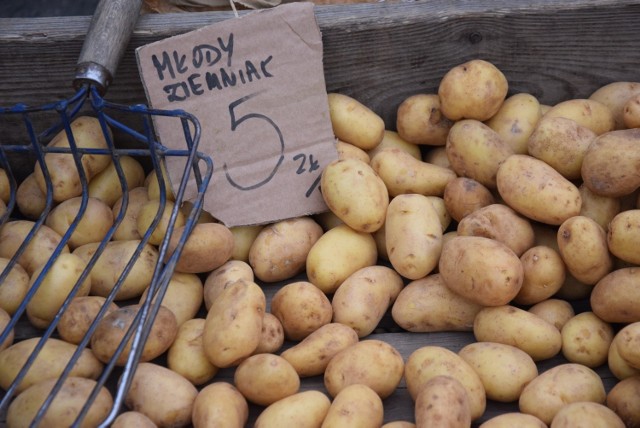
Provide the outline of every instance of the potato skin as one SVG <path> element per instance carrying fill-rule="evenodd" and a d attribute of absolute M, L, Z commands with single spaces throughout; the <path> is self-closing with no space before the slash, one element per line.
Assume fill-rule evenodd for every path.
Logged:
<path fill-rule="evenodd" d="M 176 272 L 191 273 L 207 273 L 219 267 L 231 258 L 234 242 L 232 233 L 227 227 L 219 223 L 198 223 L 194 227 L 185 244 L 175 268 Z M 176 249 L 180 238 L 184 232 L 184 226 L 175 229 L 171 237 L 167 250 L 166 262 Z"/>
<path fill-rule="evenodd" d="M 194 318 L 202 305 L 203 299 L 203 286 L 199 276 L 195 274 L 176 272 L 174 271 L 165 291 L 161 304 L 172 312 L 176 318 L 178 328 L 187 321 Z M 139 303 L 143 304 L 148 295 L 149 288 L 147 288 L 140 298 Z"/>
<path fill-rule="evenodd" d="M 603 404 L 591 402 L 578 402 L 576 403 L 570 403 L 562 407 L 555 415 L 550 425 L 550 428 L 568 428 L 585 425 L 600 426 L 614 428 L 625 428 L 624 422 L 610 409 Z"/>
<path fill-rule="evenodd" d="M 471 426 L 471 414 L 469 398 L 464 387 L 459 381 L 452 377 L 443 375 L 439 375 L 434 377 L 427 381 L 415 400 L 415 410 L 416 428 L 426 428 L 436 426 L 441 427 L 462 428 Z"/>
<path fill-rule="evenodd" d="M 316 330 L 332 320 L 333 311 L 330 299 L 317 287 L 308 281 L 298 281 L 284 285 L 274 294 L 271 301 L 271 313 L 279 319 L 282 325 L 285 336 L 288 340 L 298 341 L 303 339 Z"/>
<path fill-rule="evenodd" d="M 127 207 L 125 211 L 121 213 L 122 203 L 122 198 L 120 198 L 112 205 L 112 210 L 114 221 L 121 216 L 123 217 L 112 237 L 113 240 L 127 240 L 142 239 L 137 227 L 137 219 L 141 208 L 145 203 L 149 201 L 147 190 L 145 187 L 137 187 L 129 190 Z"/>
<path fill-rule="evenodd" d="M 67 342 L 75 344 L 79 344 L 87 332 L 89 327 L 106 301 L 106 298 L 99 296 L 78 296 L 73 299 L 62 315 L 57 326 L 57 331 L 61 338 Z M 119 308 L 112 302 L 105 313 L 105 315 Z"/>
<path fill-rule="evenodd" d="M 122 197 L 123 189 L 114 163 L 110 162 L 106 168 L 94 176 L 89 183 L 88 192 L 90 197 L 96 198 L 100 200 L 110 207 L 114 205 L 116 201 Z M 118 161 L 124 175 L 127 191 L 137 187 L 143 186 L 145 178 L 144 170 L 141 164 L 134 157 L 128 156 L 120 156 Z"/>
<path fill-rule="evenodd" d="M 0 308 L 7 312 L 9 315 L 13 315 L 17 310 L 25 297 L 29 289 L 29 275 L 19 263 L 15 263 L 0 285 Z M 10 262 L 10 258 L 0 257 L 0 272 L 4 272 Z"/>
<path fill-rule="evenodd" d="M 554 298 L 550 298 L 535 304 L 528 309 L 528 311 L 538 316 L 553 325 L 560 330 L 568 320 L 572 318 L 575 314 L 573 307 L 570 303 L 565 300 Z"/>
<path fill-rule="evenodd" d="M 562 258 L 558 252 L 553 248 L 542 245 L 538 245 L 530 248 L 521 255 L 520 259 L 523 265 L 524 277 L 520 290 L 513 300 L 516 304 L 532 305 L 543 301 L 554 295 L 562 286 L 565 282 L 566 276 L 566 267 Z"/>
<path fill-rule="evenodd" d="M 277 401 L 297 393 L 300 387 L 300 378 L 291 364 L 281 356 L 266 353 L 249 356 L 239 364 L 234 373 L 234 383 L 238 390 L 250 402 L 263 406 L 269 406 Z"/>
<path fill-rule="evenodd" d="M 640 280 L 640 268 L 632 267 L 616 269 L 603 277 L 594 287 L 589 298 L 592 311 L 601 319 L 607 322 L 614 323 L 630 323 L 640 321 L 640 288 L 636 286 Z"/>
<path fill-rule="evenodd" d="M 578 314 L 566 322 L 561 331 L 562 339 L 562 352 L 565 358 L 570 362 L 582 364 L 593 369 L 607 363 L 609 348 L 614 337 L 614 331 L 612 326 L 598 318 L 593 312 L 586 311 Z"/>
<path fill-rule="evenodd" d="M 136 411 L 127 411 L 118 415 L 112 424 L 111 428 L 157 428 L 156 424 L 144 414 Z"/>
<path fill-rule="evenodd" d="M 396 128 L 401 138 L 413 144 L 421 145 L 442 146 L 445 144 L 447 135 L 453 123 L 450 119 L 446 118 L 442 113 L 440 109 L 440 100 L 438 94 L 415 94 L 404 99 L 397 108 Z"/>
<path fill-rule="evenodd" d="M 215 382 L 206 386 L 199 392 L 194 401 L 192 415 L 192 421 L 194 428 L 243 428 L 248 420 L 249 408 L 246 400 L 236 387 L 229 383 L 223 382 Z"/>
<path fill-rule="evenodd" d="M 613 340 L 616 344 L 617 350 L 620 357 L 630 366 L 635 369 L 640 369 L 640 348 L 638 345 L 640 342 L 640 322 L 635 322 L 626 325 L 616 333 Z"/>
<path fill-rule="evenodd" d="M 629 98 L 640 93 L 640 82 L 634 82 L 618 81 L 616 82 L 609 83 L 595 90 L 588 98 L 599 102 L 607 106 L 613 115 L 615 125 L 615 129 L 624 129 L 623 112 L 624 106 Z"/>
<path fill-rule="evenodd" d="M 4 333 L 6 328 L 11 320 L 11 317 L 4 309 L 0 308 L 0 332 Z M 11 330 L 6 337 L 2 343 L 0 343 L 0 352 L 5 349 L 12 345 L 14 340 L 15 334 L 14 329 Z"/>
<path fill-rule="evenodd" d="M 598 195 L 593 192 L 583 183 L 579 186 L 579 190 L 582 200 L 580 215 L 581 215 L 591 218 L 595 221 L 606 231 L 608 231 L 610 221 L 621 211 L 621 200 L 617 198 Z"/>
<path fill-rule="evenodd" d="M 88 198 L 85 209 L 74 231 L 69 239 L 68 244 L 71 250 L 82 245 L 93 242 L 99 242 L 103 240 L 112 226 L 114 220 L 111 208 L 101 200 L 94 198 Z M 79 213 L 82 201 L 82 197 L 75 197 L 66 200 L 54 207 L 47 217 L 46 224 L 54 230 L 61 236 L 65 234 Z"/>
<path fill-rule="evenodd" d="M 490 418 L 479 426 L 479 428 L 510 428 L 514 427 L 525 428 L 548 428 L 546 424 L 536 417 L 528 414 L 516 412 L 509 412 Z"/>
<path fill-rule="evenodd" d="M 621 212 L 614 217 L 609 224 L 608 230 L 606 238 L 609 251 L 615 256 L 620 259 L 631 264 L 640 265 L 640 256 L 637 250 L 637 243 L 640 242 L 640 209 L 633 209 Z"/>
<path fill-rule="evenodd" d="M 322 424 L 322 428 L 363 427 L 374 427 L 381 426 L 383 422 L 384 411 L 382 401 L 378 394 L 369 387 L 361 384 L 354 384 L 344 388 L 333 400 Z"/>
<path fill-rule="evenodd" d="M 491 128 L 499 134 L 513 149 L 514 153 L 527 154 L 527 142 L 542 116 L 542 111 L 539 102 L 535 96 L 527 93 L 517 93 L 505 99 L 500 108 L 486 123 Z"/>
<path fill-rule="evenodd" d="M 457 177 L 449 182 L 445 188 L 443 197 L 446 209 L 450 214 L 453 219 L 459 222 L 466 216 L 481 208 L 494 203 L 495 199 L 489 189 L 477 181 L 467 177 Z"/>
<path fill-rule="evenodd" d="M 202 336 L 204 331 L 205 319 L 199 318 L 194 318 L 183 323 L 178 329 L 175 339 L 168 350 L 167 357 L 167 367 L 173 371 L 183 376 L 195 385 L 201 385 L 212 379 L 218 371 L 218 368 L 211 364 L 204 352 L 203 340 Z"/>
<path fill-rule="evenodd" d="M 618 415 L 623 421 L 627 427 L 635 428 L 640 427 L 640 403 L 637 399 L 640 393 L 640 376 L 635 376 L 620 381 L 612 387 L 607 396 L 606 401 L 606 405 Z"/>
<path fill-rule="evenodd" d="M 343 94 L 335 93 L 329 93 L 328 97 L 329 111 L 331 122 L 335 136 L 339 139 L 349 143 L 364 150 L 369 150 L 375 148 L 382 140 L 385 127 L 384 121 L 376 113 L 366 106 L 353 98 Z"/>
<path fill-rule="evenodd" d="M 598 135 L 608 132 L 613 131 L 615 127 L 615 121 L 611 110 L 605 105 L 592 99 L 569 99 L 558 103 L 550 108 L 545 114 L 545 118 L 562 117 L 570 119 L 589 129 Z"/>
<path fill-rule="evenodd" d="M 303 427 L 320 427 L 326 415 L 331 404 L 330 400 L 324 393 L 314 390 L 308 390 L 291 395 L 271 404 L 261 412 L 255 422 L 254 428 L 278 428 L 286 426 Z"/>

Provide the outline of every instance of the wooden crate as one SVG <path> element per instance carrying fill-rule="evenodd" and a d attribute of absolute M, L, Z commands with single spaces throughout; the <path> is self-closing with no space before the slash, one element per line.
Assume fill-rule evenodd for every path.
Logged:
<path fill-rule="evenodd" d="M 390 129 L 395 129 L 396 108 L 410 94 L 435 92 L 444 73 L 455 65 L 474 58 L 481 58 L 492 62 L 504 72 L 510 84 L 510 94 L 524 92 L 534 94 L 542 103 L 551 104 L 570 98 L 585 98 L 602 85 L 615 81 L 640 81 L 640 32 L 640 2 L 629 0 L 586 0 L 567 2 L 551 0 L 533 0 L 525 2 L 498 0 L 471 2 L 463 0 L 422 0 L 424 1 L 322 6 L 316 6 L 316 15 L 323 34 L 325 75 L 328 91 L 340 92 L 358 99 L 381 115 Z M 8 106 L 19 102 L 34 105 L 69 97 L 72 93 L 71 81 L 75 64 L 90 17 L 65 17 L 61 18 L 0 19 L 0 106 Z M 106 99 L 127 105 L 146 101 L 132 52 L 136 47 L 233 17 L 231 11 L 181 14 L 146 15 L 141 18 Z M 443 345 L 455 351 L 474 340 L 472 333 L 448 333 L 418 334 L 402 332 L 387 315 L 371 338 L 382 339 L 396 346 L 405 358 L 414 350 L 425 345 Z M 385 401 L 385 420 L 413 420 L 413 404 L 403 382 L 396 392 Z M 481 421 L 503 412 L 517 410 L 517 403 L 505 404 L 490 402 Z M 0 140 L 3 144 L 20 142 L 20 136 L 9 128 L 0 130 Z M 606 366 L 597 370 L 604 380 L 608 391 L 616 382 Z M 303 380 L 302 389 L 323 388 L 321 377 Z M 560 356 L 538 364 L 541 371 L 564 361 Z M 23 324 L 17 335 L 18 341 L 37 333 Z M 221 370 L 216 379 L 232 381 L 233 370 Z M 278 284 L 264 287 L 269 297 L 277 290 Z M 250 418 L 254 420 L 260 409 L 253 407 Z M 578 308 L 586 309 L 583 302 L 575 302 Z"/>

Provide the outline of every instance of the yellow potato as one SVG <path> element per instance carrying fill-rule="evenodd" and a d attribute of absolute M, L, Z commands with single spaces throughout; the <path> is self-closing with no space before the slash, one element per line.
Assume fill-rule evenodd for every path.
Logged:
<path fill-rule="evenodd" d="M 201 390 L 198 394 L 193 405 L 192 420 L 194 428 L 244 428 L 248 418 L 249 410 L 247 401 L 239 391 L 232 384 L 224 382 L 216 382 L 208 385 Z"/>
<path fill-rule="evenodd" d="M 536 97 L 527 93 L 517 93 L 505 99 L 497 113 L 487 120 L 486 124 L 500 135 L 513 149 L 514 153 L 527 154 L 527 142 L 542 115 L 540 104 Z"/>
<path fill-rule="evenodd" d="M 490 189 L 496 189 L 496 174 L 501 164 L 509 157 L 514 154 L 513 148 L 496 132 L 480 121 L 471 119 L 457 121 L 449 133 L 446 144 L 446 152 L 452 168 L 458 175 L 474 179 Z"/>
<path fill-rule="evenodd" d="M 234 242 L 233 236 L 229 228 L 219 223 L 197 223 L 188 237 L 176 264 L 175 270 L 179 272 L 195 274 L 200 273 L 208 273 L 219 267 L 231 258 Z M 179 241 L 185 230 L 185 226 L 178 226 L 174 231 L 169 242 L 165 259 L 165 264 L 177 248 Z"/>
<path fill-rule="evenodd" d="M 624 127 L 623 112 L 625 103 L 632 97 L 637 94 L 640 94 L 640 83 L 636 82 L 616 81 L 617 82 L 608 83 L 594 91 L 588 98 L 599 102 L 607 106 L 613 115 L 616 129 L 623 129 Z"/>
<path fill-rule="evenodd" d="M 40 420 L 38 426 L 45 426 L 56 427 L 71 426 L 79 415 L 97 383 L 95 380 L 78 377 L 68 377 L 62 384 L 43 416 Z M 7 413 L 7 426 L 17 428 L 30 426 L 44 402 L 51 393 L 58 379 L 49 379 L 36 383 L 19 394 L 9 406 Z M 113 398 L 107 388 L 102 386 L 83 417 L 81 427 L 92 427 L 99 426 L 107 417 L 113 406 Z"/>
<path fill-rule="evenodd" d="M 125 335 L 134 321 L 141 308 L 141 305 L 128 305 L 112 311 L 101 319 L 91 338 L 91 348 L 98 359 L 106 364 L 113 358 Z M 140 354 L 140 361 L 150 361 L 167 351 L 175 339 L 178 329 L 175 317 L 171 311 L 161 305 L 153 321 L 153 324 Z M 133 336 L 131 336 L 120 355 L 116 359 L 116 365 L 121 366 L 125 365 L 130 354 L 133 340 Z"/>
<path fill-rule="evenodd" d="M 360 384 L 354 384 L 346 387 L 334 398 L 329 408 L 322 424 L 322 428 L 364 427 L 376 427 L 381 426 L 383 422 L 384 412 L 382 400 L 370 387 Z"/>
<path fill-rule="evenodd" d="M 550 428 L 570 428 L 580 426 L 599 426 L 611 428 L 625 428 L 625 424 L 616 413 L 604 405 L 599 403 L 589 402 L 580 402 L 576 403 L 571 403 L 564 406 L 557 412 L 550 424 Z"/>
<path fill-rule="evenodd" d="M 328 99 L 330 119 L 335 136 L 340 140 L 344 141 L 364 150 L 369 150 L 374 148 L 379 144 L 383 137 L 385 126 L 384 121 L 372 110 L 357 100 L 344 94 L 334 93 L 328 93 Z"/>
<path fill-rule="evenodd" d="M 13 315 L 23 301 L 29 289 L 29 276 L 20 264 L 15 262 L 0 285 L 0 308 L 7 312 L 8 314 Z M 0 257 L 0 273 L 4 272 L 10 262 L 10 258 Z"/>
<path fill-rule="evenodd" d="M 636 265 L 640 265 L 640 256 L 638 251 L 637 244 L 640 240 L 640 209 L 633 209 L 624 211 L 616 215 L 610 222 L 607 234 L 607 243 L 609 251 L 618 258 L 626 262 Z"/>
<path fill-rule="evenodd" d="M 69 343 L 78 344 L 82 341 L 90 326 L 97 316 L 99 312 L 106 302 L 106 298 L 99 296 L 76 296 L 69 304 L 60 318 L 57 327 L 59 337 Z M 105 312 L 105 315 L 119 308 L 115 303 L 111 302 Z"/>
<path fill-rule="evenodd" d="M 6 204 L 8 204 L 11 196 L 11 187 L 7 173 L 4 168 L 0 168 L 0 200 Z"/>
<path fill-rule="evenodd" d="M 411 396 L 415 400 L 430 379 L 440 375 L 452 376 L 464 386 L 469 398 L 472 422 L 483 415 L 486 407 L 486 396 L 483 384 L 479 376 L 469 364 L 456 353 L 442 346 L 428 345 L 419 348 L 412 352 L 406 360 L 404 376 L 407 388 Z"/>
<path fill-rule="evenodd" d="M 355 159 L 348 159 L 342 160 L 338 159 L 325 166 L 322 175 L 321 182 L 322 196 L 329 209 L 344 222 L 355 230 L 362 232 L 373 232 L 381 227 L 384 221 L 389 200 L 389 195 L 383 181 L 369 164 Z"/>
<path fill-rule="evenodd" d="M 370 157 L 368 153 L 364 150 L 352 144 L 343 141 L 337 140 L 336 143 L 336 147 L 338 154 L 338 158 L 343 160 L 349 158 L 356 159 L 368 164 L 370 161 Z"/>
<path fill-rule="evenodd" d="M 121 216 L 122 220 L 118 225 L 116 230 L 112 238 L 114 240 L 125 240 L 142 239 L 137 227 L 137 220 L 141 207 L 149 200 L 146 188 L 142 187 L 137 187 L 129 190 L 128 195 L 128 203 L 125 211 L 121 214 L 122 198 L 118 199 L 114 204 L 112 208 L 114 221 L 117 221 Z"/>
<path fill-rule="evenodd" d="M 34 176 L 42 194 L 47 194 L 47 183 L 51 184 L 54 202 L 60 202 L 82 194 L 82 181 L 72 153 L 46 153 L 44 162 L 50 178 L 46 178 L 40 165 L 36 164 L 34 168 Z M 70 126 L 75 144 L 77 148 L 108 149 L 106 137 L 97 118 L 86 116 L 81 116 L 72 121 Z M 108 166 L 112 156 L 106 155 L 83 154 L 79 160 L 84 173 L 85 180 L 89 181 Z M 47 147 L 71 148 L 67 133 L 63 129 L 48 143 Z"/>
<path fill-rule="evenodd" d="M 624 106 L 623 113 L 623 121 L 626 128 L 640 128 L 640 93 L 628 99 Z"/>
<path fill-rule="evenodd" d="M 582 364 L 588 367 L 595 368 L 600 366 L 606 363 L 609 349 L 614 336 L 614 331 L 612 326 L 598 318 L 593 312 L 588 311 L 577 314 L 565 323 L 561 330 L 562 340 L 562 354 L 569 362 Z"/>
<path fill-rule="evenodd" d="M 517 401 L 525 386 L 538 375 L 537 365 L 528 354 L 514 346 L 492 342 L 476 342 L 465 346 L 458 352 L 459 356 L 467 362 L 478 374 L 484 386 L 487 398 L 499 402 L 510 402 Z"/>
<path fill-rule="evenodd" d="M 588 401 L 598 403 L 604 403 L 606 397 L 605 388 L 599 375 L 591 369 L 580 364 L 570 363 L 564 363 L 555 366 L 542 373 L 528 384 L 524 389 L 519 399 L 519 407 L 520 411 L 537 417 L 548 425 L 562 407 L 570 403 Z"/>
<path fill-rule="evenodd" d="M 471 427 L 471 413 L 469 397 L 463 385 L 452 376 L 440 375 L 430 378 L 417 396 L 415 402 L 415 412 L 416 428 L 425 428 L 437 426 L 458 427 Z"/>
<path fill-rule="evenodd" d="M 203 334 L 203 340 L 206 356 L 213 365 L 222 368 L 236 365 L 242 360 L 253 353 L 261 340 L 262 321 L 266 306 L 266 298 L 261 288 L 253 282 L 245 280 L 238 280 L 224 289 L 214 301 L 206 316 L 206 322 Z"/>
<path fill-rule="evenodd" d="M 579 187 L 579 191 L 581 196 L 582 202 L 580 213 L 579 215 L 585 216 L 591 218 L 595 221 L 606 231 L 608 231 L 610 221 L 621 211 L 621 202 L 619 198 L 610 197 L 598 195 L 593 192 L 583 183 Z"/>
<path fill-rule="evenodd" d="M 175 196 L 170 178 L 166 168 L 165 160 L 161 158 L 160 165 L 160 178 L 157 169 L 152 170 L 145 179 L 144 185 L 147 189 L 149 200 L 159 200 L 162 192 L 164 194 L 167 201 L 175 201 Z M 161 191 L 161 181 L 163 184 L 163 191 Z"/>
<path fill-rule="evenodd" d="M 144 414 L 136 411 L 126 411 L 118 415 L 111 426 L 111 428 L 157 428 L 156 424 Z"/>
<path fill-rule="evenodd" d="M 615 323 L 628 323 L 640 321 L 640 290 L 637 286 L 640 275 L 640 268 L 631 267 L 614 270 L 610 273 L 600 280 L 595 286 L 590 296 L 590 301 L 593 312 L 600 318 L 605 321 Z"/>
<path fill-rule="evenodd" d="M 277 353 L 284 343 L 285 337 L 284 330 L 281 322 L 276 316 L 269 312 L 264 313 L 261 334 L 261 338 L 259 344 L 252 354 L 265 353 Z"/>
<path fill-rule="evenodd" d="M 373 339 L 366 339 L 354 344 L 344 349 L 332 357 L 324 373 L 324 385 L 331 396 L 335 398 L 347 386 L 355 384 L 363 384 L 368 386 L 383 399 L 389 396 L 396 390 L 403 376 L 404 364 L 402 355 L 391 345 L 381 340 Z"/>
<path fill-rule="evenodd" d="M 553 325 L 534 314 L 510 305 L 490 307 L 480 310 L 474 321 L 474 335 L 477 341 L 500 343 L 517 347 L 528 354 L 535 361 L 545 360 L 558 354 L 561 350 L 562 342 L 560 331 Z"/>
<path fill-rule="evenodd" d="M 575 314 L 573 307 L 570 303 L 565 300 L 554 298 L 550 298 L 535 304 L 528 309 L 528 311 L 538 316 L 553 325 L 559 330 L 561 330 L 568 320 L 572 318 Z"/>
<path fill-rule="evenodd" d="M 416 159 L 418 160 L 422 160 L 421 146 L 417 145 L 404 140 L 397 132 L 389 130 L 385 130 L 382 141 L 373 149 L 367 151 L 370 160 L 380 151 L 390 148 L 397 148 L 405 151 Z"/>
<path fill-rule="evenodd" d="M 296 218 L 279 221 L 266 226 L 257 235 L 250 248 L 248 261 L 253 270 L 255 276 L 262 281 L 269 282 L 279 281 L 291 278 L 300 273 L 304 270 L 308 252 L 323 233 L 322 227 L 310 217 L 305 216 Z"/>
<path fill-rule="evenodd" d="M 371 334 L 403 288 L 404 284 L 402 277 L 394 270 L 385 266 L 369 266 L 356 271 L 345 280 L 336 291 L 331 300 L 333 311 L 333 322 L 344 324 L 354 329 L 360 338 Z"/>
<path fill-rule="evenodd" d="M 271 300 L 271 313 L 277 317 L 282 324 L 285 336 L 288 340 L 297 341 L 302 340 L 314 331 L 331 321 L 333 312 L 330 300 L 319 288 L 307 281 L 297 281 L 283 286 L 274 294 Z"/>
<path fill-rule="evenodd" d="M 568 218 L 579 214 L 581 206 L 581 197 L 577 187 L 544 162 L 528 155 L 512 155 L 501 164 L 497 172 L 497 188 L 500 195 L 509 206 L 521 214 L 533 220 L 552 225 L 558 225 Z"/>
<path fill-rule="evenodd" d="M 631 367 L 635 369 L 640 369 L 640 348 L 637 343 L 640 343 L 640 321 L 632 323 L 626 325 L 616 333 L 613 340 L 616 344 L 617 350 L 620 357 Z"/>
<path fill-rule="evenodd" d="M 82 245 L 95 242 L 101 242 L 105 237 L 111 228 L 114 220 L 111 208 L 99 199 L 92 198 L 88 198 L 85 209 L 80 215 L 80 219 L 76 226 L 67 243 L 70 249 L 72 250 Z M 55 207 L 48 215 L 45 224 L 62 236 L 66 233 L 72 224 L 79 215 L 82 202 L 82 197 L 73 197 L 62 202 Z"/>
<path fill-rule="evenodd" d="M 324 372 L 329 362 L 337 353 L 358 342 L 358 337 L 356 332 L 352 328 L 340 323 L 330 323 L 321 327 L 293 346 L 282 352 L 281 356 L 287 360 L 294 368 L 300 377 L 307 377 L 320 375 Z"/>
<path fill-rule="evenodd" d="M 325 418 L 331 403 L 329 399 L 324 393 L 314 390 L 308 390 L 291 395 L 271 404 L 261 412 L 255 422 L 254 428 L 281 428 L 286 426 L 299 427 L 320 427 Z"/>
<path fill-rule="evenodd" d="M 508 412 L 492 417 L 480 425 L 479 428 L 510 428 L 514 427 L 525 428 L 548 428 L 547 425 L 535 416 L 517 412 Z"/>
<path fill-rule="evenodd" d="M 627 427 L 636 427 L 640 425 L 640 400 L 636 400 L 640 393 L 640 376 L 637 376 L 622 380 L 615 384 L 608 393 L 606 400 L 606 405 L 618 415 L 623 421 Z"/>
<path fill-rule="evenodd" d="M 316 222 L 322 226 L 324 232 L 334 227 L 345 223 L 336 215 L 332 211 L 328 210 L 317 214 L 316 213 L 313 217 Z"/>
<path fill-rule="evenodd" d="M 380 428 L 416 428 L 416 426 L 413 422 L 405 421 L 392 421 L 382 425 L 382 427 Z"/>
<path fill-rule="evenodd" d="M 401 138 L 411 143 L 436 146 L 442 146 L 445 144 L 447 135 L 453 123 L 453 122 L 442 114 L 440 107 L 440 100 L 438 94 L 418 94 L 407 97 L 398 107 L 397 112 L 396 127 Z"/>
<path fill-rule="evenodd" d="M 625 359 L 621 357 L 618 348 L 617 340 L 611 342 L 607 359 L 607 364 L 610 371 L 617 379 L 622 380 L 635 377 L 640 375 L 640 370 L 629 365 Z"/>
<path fill-rule="evenodd" d="M 409 283 L 401 290 L 392 306 L 392 318 L 403 329 L 413 332 L 463 331 L 472 331 L 474 318 L 483 306 L 472 302 L 453 292 L 443 281 L 440 274 L 433 274 Z"/>
<path fill-rule="evenodd" d="M 580 125 L 589 129 L 598 135 L 614 130 L 615 126 L 615 122 L 613 114 L 610 109 L 606 105 L 592 99 L 570 99 L 561 102 L 553 106 L 545 113 L 544 118 L 558 117 L 562 117 L 573 120 Z"/>
<path fill-rule="evenodd" d="M 279 355 L 265 353 L 250 356 L 240 363 L 234 373 L 234 383 L 238 390 L 248 401 L 261 406 L 268 406 L 284 398 L 297 393 L 300 387 L 300 378 L 291 364 Z"/>
<path fill-rule="evenodd" d="M 442 249 L 442 227 L 439 216 L 430 200 L 425 196 L 418 194 L 406 194 L 396 196 L 389 204 L 387 211 L 385 226 L 385 235 L 387 255 L 394 269 L 401 275 L 412 280 L 421 278 L 432 272 L 437 267 Z"/>
<path fill-rule="evenodd" d="M 0 333 L 4 333 L 7 327 L 11 320 L 11 317 L 4 309 L 0 308 Z M 13 327 L 5 338 L 3 342 L 0 343 L 0 352 L 5 349 L 12 345 L 15 336 Z"/>
<path fill-rule="evenodd" d="M 520 257 L 523 266 L 524 274 L 524 278 L 520 290 L 513 300 L 517 304 L 529 305 L 541 302 L 551 297 L 561 288 L 565 281 L 566 275 L 566 268 L 563 260 L 558 251 L 550 247 L 542 245 L 538 245 L 530 248 Z"/>
<path fill-rule="evenodd" d="M 143 362 L 138 365 L 131 381 L 131 385 L 125 396 L 125 403 L 128 408 L 136 410 L 146 415 L 158 426 L 185 427 L 191 425 L 191 417 L 198 391 L 187 379 L 165 367 L 147 362 Z"/>
<path fill-rule="evenodd" d="M 499 306 L 509 303 L 518 293 L 523 282 L 524 274 L 522 263 L 516 254 L 504 244 L 493 239 L 477 236 L 456 236 L 444 243 L 439 263 L 439 272 L 444 282 L 452 291 L 477 304 L 485 306 Z"/>
<path fill-rule="evenodd" d="M 449 213 L 446 208 L 443 198 L 438 196 L 427 196 L 426 198 L 430 201 L 438 215 L 442 230 L 443 234 L 448 229 L 451 224 L 452 219 Z"/>
<path fill-rule="evenodd" d="M 489 189 L 474 179 L 466 177 L 457 177 L 449 182 L 445 187 L 443 197 L 445 206 L 451 217 L 455 220 L 459 222 L 466 216 L 483 207 L 493 204 L 496 201 Z"/>
<path fill-rule="evenodd" d="M 122 197 L 123 190 L 115 163 L 110 162 L 108 166 L 102 171 L 94 176 L 89 183 L 88 192 L 89 196 L 100 200 L 110 207 L 112 207 L 116 201 Z M 140 186 L 144 186 L 145 174 L 144 170 L 139 161 L 130 156 L 120 156 L 118 161 L 122 172 L 127 191 Z"/>
<path fill-rule="evenodd" d="M 370 165 L 383 181 L 391 197 L 403 194 L 414 193 L 430 196 L 443 196 L 445 188 L 448 182 L 456 178 L 455 172 L 448 168 L 416 159 L 404 150 L 397 148 L 388 148 L 378 152 L 371 160 Z"/>
<path fill-rule="evenodd" d="M 59 377 L 76 351 L 77 346 L 54 338 L 48 338 L 24 377 L 15 390 L 18 394 L 30 386 L 42 381 Z M 16 343 L 0 352 L 0 388 L 7 390 L 35 349 L 40 337 L 33 337 Z M 95 379 L 102 373 L 103 366 L 90 349 L 83 349 L 78 359 L 68 376 L 74 376 Z"/>
<path fill-rule="evenodd" d="M 438 146 L 436 147 L 431 147 L 425 151 L 423 157 L 422 155 L 422 160 L 425 162 L 440 166 L 444 168 L 448 168 L 451 169 L 451 164 L 449 160 L 447 155 L 445 146 Z"/>
<path fill-rule="evenodd" d="M 508 90 L 508 82 L 504 74 L 493 64 L 487 61 L 479 59 L 474 59 L 451 68 L 442 78 L 438 90 L 442 113 L 451 120 L 474 119 L 481 121 L 487 120 L 498 112 L 506 97 Z"/>
<path fill-rule="evenodd" d="M 232 233 L 234 240 L 233 249 L 231 257 L 232 260 L 236 260 L 248 262 L 250 249 L 253 242 L 264 226 L 262 225 L 248 225 L 246 226 L 238 226 L 230 227 L 229 229 Z"/>
<path fill-rule="evenodd" d="M 30 220 L 35 220 L 39 218 L 46 208 L 46 196 L 40 189 L 33 173 L 31 173 L 19 184 L 16 193 L 16 204 L 21 214 L 26 218 Z"/>
<path fill-rule="evenodd" d="M 171 277 L 165 291 L 161 304 L 172 312 L 176 318 L 177 324 L 179 328 L 185 322 L 194 318 L 202 305 L 203 301 L 203 283 L 197 275 L 188 273 L 174 272 Z M 140 298 L 139 303 L 143 304 L 147 297 L 149 289 L 148 287 Z"/>
<path fill-rule="evenodd" d="M 178 330 L 176 336 L 167 353 L 167 367 L 173 371 L 181 375 L 195 385 L 201 385 L 212 379 L 219 369 L 209 362 L 204 352 L 203 340 L 202 336 L 204 331 L 205 319 L 199 318 L 194 318 L 183 323 Z"/>
<path fill-rule="evenodd" d="M 164 206 L 160 203 L 159 199 L 150 199 L 140 207 L 137 218 L 137 232 L 143 237 L 150 231 L 148 242 L 153 245 L 159 246 L 167 235 L 170 219 L 175 206 L 174 202 L 167 200 Z M 179 238 L 179 233 L 177 229 L 185 225 L 185 216 L 179 209 L 175 218 L 174 227 L 175 232 L 174 237 Z M 155 224 L 156 219 L 160 219 Z"/>
<path fill-rule="evenodd" d="M 242 279 L 249 281 L 254 281 L 254 274 L 249 264 L 243 261 L 237 260 L 230 260 L 207 275 L 204 285 L 204 303 L 208 312 L 213 302 L 222 291 L 229 285 L 237 280 Z"/>
<path fill-rule="evenodd" d="M 309 252 L 306 262 L 306 271 L 309 281 L 315 285 L 327 294 L 333 293 L 346 278 L 356 271 L 364 267 L 375 265 L 377 261 L 377 249 L 375 241 L 370 233 L 359 232 L 346 225 L 340 225 L 324 233 L 316 242 Z"/>

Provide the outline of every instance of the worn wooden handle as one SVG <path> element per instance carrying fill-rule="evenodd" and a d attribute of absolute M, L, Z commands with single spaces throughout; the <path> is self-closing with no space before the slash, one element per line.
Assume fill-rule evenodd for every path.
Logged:
<path fill-rule="evenodd" d="M 143 0 L 101 0 L 96 8 L 77 63 L 74 85 L 77 88 L 88 83 L 97 86 L 102 94 L 106 91 L 114 76 L 121 58 L 128 43 L 140 13 Z"/>

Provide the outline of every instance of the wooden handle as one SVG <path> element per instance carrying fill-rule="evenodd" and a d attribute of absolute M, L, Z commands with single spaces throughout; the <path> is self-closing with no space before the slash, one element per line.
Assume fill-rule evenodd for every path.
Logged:
<path fill-rule="evenodd" d="M 78 60 L 74 82 L 74 86 L 78 88 L 86 84 L 96 85 L 103 95 L 113 78 L 121 58 L 124 52 L 139 16 L 143 0 L 101 0 L 95 11 Z"/>

